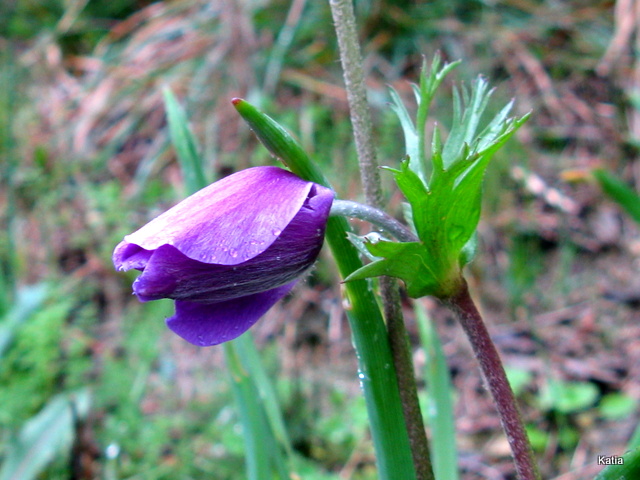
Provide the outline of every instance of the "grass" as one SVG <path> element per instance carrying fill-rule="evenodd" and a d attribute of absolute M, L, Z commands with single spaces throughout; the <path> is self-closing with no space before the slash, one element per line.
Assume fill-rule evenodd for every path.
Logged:
<path fill-rule="evenodd" d="M 58 1 L 34 16 L 22 1 L 3 30 L 0 76 L 0 316 L 0 463 L 24 425 L 61 393 L 89 386 L 90 410 L 74 424 L 75 449 L 101 479 L 244 478 L 243 443 L 220 350 L 191 348 L 165 331 L 162 319 L 171 313 L 170 302 L 137 303 L 129 294 L 132 277 L 114 273 L 110 263 L 111 250 L 121 238 L 186 194 L 162 108 L 162 87 L 169 86 L 186 109 L 211 178 L 271 160 L 239 121 L 228 100 L 237 94 L 259 99 L 262 108 L 291 130 L 322 165 L 342 197 L 355 198 L 360 192 L 333 35 L 317 33 L 320 22 L 330 26 L 327 5 L 310 1 L 296 21 L 292 44 L 276 43 L 289 2 L 248 3 L 243 11 L 234 1 L 215 8 L 211 2 L 192 1 L 163 4 L 121 1 L 122 11 L 82 10 L 67 34 L 51 35 L 65 12 Z M 469 80 L 482 72 L 499 85 L 498 97 L 515 96 L 518 112 L 535 111 L 520 138 L 498 157 L 486 177 L 487 206 L 480 231 L 481 249 L 470 275 L 507 363 L 530 373 L 520 394 L 531 428 L 539 432 L 540 458 L 547 479 L 568 471 L 587 472 L 596 454 L 622 453 L 637 419 L 625 398 L 638 399 L 633 386 L 637 309 L 626 296 L 603 296 L 607 291 L 621 292 L 635 280 L 637 228 L 629 218 L 613 215 L 621 225 L 619 237 L 603 242 L 597 234 L 598 219 L 612 208 L 593 183 L 564 181 L 572 171 L 602 166 L 629 182 L 633 179 L 632 140 L 638 136 L 619 122 L 632 98 L 614 64 L 607 76 L 595 74 L 616 30 L 608 2 L 535 2 L 510 0 L 492 8 L 481 2 L 437 2 L 429 6 L 358 2 L 381 163 L 396 167 L 402 150 L 401 130 L 388 106 L 387 83 L 408 99 L 422 59 L 439 49 L 449 60 L 464 59 L 456 79 Z M 269 375 L 276 383 L 301 478 L 374 478 L 372 455 L 349 342 L 331 264 L 324 261 L 293 297 L 259 322 L 254 331 Z M 486 463 L 508 476 L 508 461 L 492 446 L 499 442 L 495 418 L 458 330 L 427 300 L 441 337 L 457 395 L 458 446 L 463 479 Z M 580 382 L 596 387 L 594 401 L 574 409 L 539 403 L 551 381 L 567 386 Z M 564 212 L 512 171 L 520 164 L 581 205 L 579 213 Z M 278 45 L 279 79 L 269 96 L 262 91 L 268 57 Z M 39 477 L 67 479 L 73 468 L 66 450 Z M 449 98 L 440 98 L 432 112 L 442 126 L 450 120 Z M 383 173 L 391 212 L 401 212 L 401 199 Z M 416 326 L 411 329 L 418 365 L 422 355 Z"/>

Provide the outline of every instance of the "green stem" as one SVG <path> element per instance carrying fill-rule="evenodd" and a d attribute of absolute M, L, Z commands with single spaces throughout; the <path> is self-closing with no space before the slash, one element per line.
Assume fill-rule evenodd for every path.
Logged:
<path fill-rule="evenodd" d="M 518 476 L 522 480 L 540 480 L 540 476 L 533 456 L 533 452 L 523 425 L 515 397 L 506 376 L 501 360 L 484 322 L 471 297 L 465 280 L 456 295 L 444 300 L 447 305 L 455 312 L 470 342 L 484 377 L 498 410 L 503 428 L 512 451 Z"/>
<path fill-rule="evenodd" d="M 372 132 L 372 125 L 367 97 L 360 49 L 358 41 L 355 17 L 352 0 L 329 0 L 338 42 L 355 142 L 360 168 L 360 173 L 367 203 L 379 209 L 382 205 L 382 191 Z M 401 393 L 403 412 L 410 438 L 413 460 L 418 480 L 430 480 L 434 479 L 429 452 L 428 442 L 419 405 L 415 377 L 408 338 L 400 304 L 399 288 L 395 279 L 383 278 L 380 282 L 380 293 L 386 318 L 392 356 L 397 375 L 398 386 Z"/>

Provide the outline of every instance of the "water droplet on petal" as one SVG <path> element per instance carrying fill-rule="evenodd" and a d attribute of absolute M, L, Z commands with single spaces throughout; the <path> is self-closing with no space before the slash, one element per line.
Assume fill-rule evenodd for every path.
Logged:
<path fill-rule="evenodd" d="M 233 249 L 230 249 L 229 254 L 232 258 L 236 258 L 238 255 L 238 254 L 237 250 Z"/>
<path fill-rule="evenodd" d="M 281 230 L 279 229 L 275 229 L 271 231 L 274 236 L 277 236 L 281 234 Z"/>

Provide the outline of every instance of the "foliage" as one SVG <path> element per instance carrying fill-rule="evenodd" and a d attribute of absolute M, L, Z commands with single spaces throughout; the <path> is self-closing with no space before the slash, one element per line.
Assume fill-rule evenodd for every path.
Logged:
<path fill-rule="evenodd" d="M 369 251 L 377 260 L 350 275 L 346 281 L 384 275 L 400 278 L 405 282 L 409 296 L 416 298 L 429 295 L 445 298 L 455 293 L 461 281 L 461 268 L 473 258 L 475 247 L 475 231 L 480 217 L 482 182 L 489 160 L 528 118 L 507 119 L 511 104 L 503 108 L 481 132 L 477 132 L 480 119 L 487 105 L 490 94 L 486 81 L 479 77 L 470 93 L 463 89 L 462 99 L 457 91 L 454 97 L 453 124 L 446 141 L 442 143 L 438 128 L 433 132 L 431 165 L 426 164 L 424 152 L 424 126 L 429 106 L 435 95 L 437 88 L 453 65 L 440 66 L 440 59 L 436 56 L 428 74 L 425 64 L 420 80 L 420 85 L 414 89 L 418 100 L 418 127 L 413 126 L 406 110 L 395 95 L 395 107 L 402 124 L 409 158 L 401 163 L 401 169 L 391 169 L 397 183 L 411 207 L 410 217 L 420 242 L 396 243 L 382 240 L 365 244 Z M 407 262 L 406 258 L 414 258 L 413 262 Z"/>

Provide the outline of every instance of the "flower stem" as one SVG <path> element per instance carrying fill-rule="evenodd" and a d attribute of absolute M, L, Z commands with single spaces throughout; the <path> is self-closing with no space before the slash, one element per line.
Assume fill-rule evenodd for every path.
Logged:
<path fill-rule="evenodd" d="M 390 234 L 397 239 L 403 242 L 418 242 L 419 238 L 404 225 L 383 211 L 371 206 L 361 204 L 357 202 L 345 200 L 334 200 L 331 208 L 330 215 L 335 216 L 344 216 L 367 221 L 379 227 Z"/>
<path fill-rule="evenodd" d="M 495 403 L 505 432 L 514 457 L 514 461 L 519 479 L 524 480 L 540 480 L 540 475 L 533 457 L 533 452 L 523 425 L 514 394 L 507 379 L 501 360 L 484 322 L 469 293 L 468 286 L 464 280 L 457 294 L 443 301 L 455 312 L 470 342 Z"/>
<path fill-rule="evenodd" d="M 372 132 L 372 126 L 366 92 L 361 54 L 357 34 L 355 17 L 352 0 L 329 0 L 338 42 L 346 89 L 363 187 L 367 203 L 379 209 L 382 204 L 382 191 Z M 419 405 L 410 347 L 400 304 L 400 297 L 397 281 L 390 278 L 382 278 L 380 284 L 380 292 L 387 323 L 391 351 L 398 382 L 404 416 L 408 431 L 414 465 L 418 480 L 434 480 L 427 438 Z"/>

